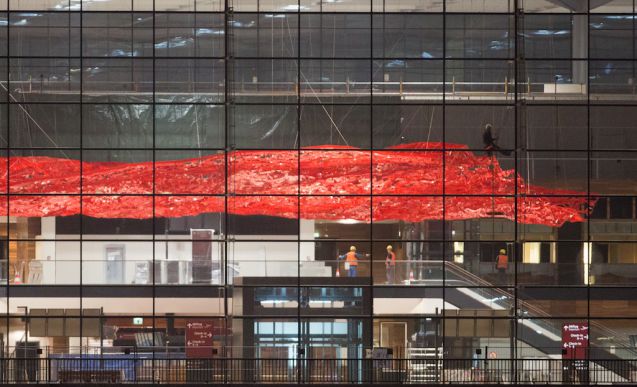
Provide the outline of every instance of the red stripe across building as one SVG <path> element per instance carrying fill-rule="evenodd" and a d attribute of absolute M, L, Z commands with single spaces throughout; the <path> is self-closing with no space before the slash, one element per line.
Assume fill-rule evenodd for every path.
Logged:
<path fill-rule="evenodd" d="M 366 151 L 355 148 L 331 145 L 293 150 L 231 151 L 226 155 L 218 153 L 191 159 L 133 163 L 107 162 L 91 162 L 49 157 L 11 157 L 8 164 L 4 161 L 4 178 L 0 179 L 0 193 L 8 193 L 11 200 L 0 203 L 0 212 L 4 215 L 31 217 L 82 215 L 101 218 L 131 218 L 178 217 L 226 211 L 226 185 L 228 192 L 227 212 L 238 215 L 263 215 L 290 218 L 369 221 L 398 220 L 413 222 L 443 218 L 443 205 L 445 220 L 456 220 L 495 217 L 516 220 L 514 195 L 518 194 L 517 222 L 558 226 L 564 223 L 581 221 L 594 202 L 583 192 L 550 189 L 527 184 L 511 170 L 503 169 L 494 156 L 475 154 L 463 145 L 435 143 L 413 143 L 380 150 Z"/>

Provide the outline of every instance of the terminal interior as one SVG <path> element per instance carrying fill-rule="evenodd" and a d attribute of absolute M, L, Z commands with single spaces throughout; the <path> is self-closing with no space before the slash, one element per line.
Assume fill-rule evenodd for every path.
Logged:
<path fill-rule="evenodd" d="M 629 0 L 10 0 L 0 3 L 0 170 L 5 180 L 0 187 L 0 359 L 137 358 L 157 360 L 152 367 L 163 368 L 167 358 L 184 368 L 190 359 L 278 360 L 260 367 L 261 381 L 326 381 L 323 369 L 297 373 L 302 361 L 322 360 L 339 366 L 348 381 L 361 381 L 370 365 L 358 362 L 377 356 L 397 362 L 379 368 L 408 368 L 406 382 L 479 381 L 471 370 L 484 369 L 487 359 L 499 362 L 500 381 L 637 382 L 637 145 L 635 1 Z M 0 374 L 8 382 L 46 380 L 45 368 L 24 363 Z M 571 348 L 563 333 L 571 326 L 586 329 L 583 352 Z M 135 381 L 199 381 L 186 371 L 170 376 L 135 376 Z M 562 360 L 585 361 L 587 375 L 564 376 Z M 246 376 L 245 363 L 223 363 L 241 369 L 235 382 Z M 209 337 L 198 345 L 188 338 L 202 332 Z M 127 370 L 118 380 L 133 381 Z M 205 332 L 191 328 L 204 321 Z"/>

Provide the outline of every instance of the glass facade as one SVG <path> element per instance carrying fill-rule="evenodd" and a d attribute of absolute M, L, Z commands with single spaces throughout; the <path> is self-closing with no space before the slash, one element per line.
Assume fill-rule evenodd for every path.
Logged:
<path fill-rule="evenodd" d="M 7 0 L 0 4 L 0 140 L 2 144 L 0 334 L 2 349 L 0 376 L 4 382 L 67 381 L 186 382 L 330 382 L 500 382 L 637 383 L 637 179 L 636 14 L 634 1 L 475 0 Z"/>

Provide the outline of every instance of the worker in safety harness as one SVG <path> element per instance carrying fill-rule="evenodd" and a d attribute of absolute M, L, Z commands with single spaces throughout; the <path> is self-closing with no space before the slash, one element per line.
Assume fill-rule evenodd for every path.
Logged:
<path fill-rule="evenodd" d="M 485 151 L 487 151 L 489 155 L 492 155 L 492 152 L 498 152 L 505 156 L 510 156 L 512 151 L 504 150 L 497 144 L 498 136 L 495 130 L 491 124 L 486 124 L 483 130 L 482 138 L 484 146 Z"/>
<path fill-rule="evenodd" d="M 389 244 L 386 248 L 387 252 L 385 263 L 386 267 L 386 273 L 387 279 L 386 283 L 391 284 L 395 283 L 395 279 L 396 255 L 393 251 L 393 247 Z"/>
<path fill-rule="evenodd" d="M 496 271 L 497 269 L 498 275 L 498 280 L 499 284 L 505 284 L 507 280 L 506 272 L 508 268 L 508 257 L 507 253 L 505 249 L 501 249 L 496 259 L 495 266 Z"/>
<path fill-rule="evenodd" d="M 348 272 L 348 277 L 356 277 L 357 272 L 358 260 L 363 258 L 365 256 L 356 252 L 356 247 L 351 245 L 349 252 L 345 254 L 339 256 L 338 259 L 340 260 L 345 259 L 345 268 Z"/>

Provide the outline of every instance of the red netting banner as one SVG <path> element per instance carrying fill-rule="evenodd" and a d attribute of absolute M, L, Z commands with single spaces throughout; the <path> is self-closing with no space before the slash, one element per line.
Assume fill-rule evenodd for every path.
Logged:
<path fill-rule="evenodd" d="M 495 157 L 474 154 L 463 145 L 445 144 L 443 161 L 443 143 L 415 143 L 374 151 L 363 151 L 353 147 L 327 146 L 285 151 L 235 151 L 182 160 L 156 161 L 153 174 L 153 163 L 88 162 L 48 157 L 10 157 L 8 180 L 5 161 L 4 178 L 0 179 L 0 191 L 6 193 L 9 179 L 9 205 L 5 200 L 0 209 L 1 214 L 28 217 L 83 215 L 102 218 L 138 218 L 191 216 L 203 213 L 224 212 L 239 215 L 264 215 L 291 218 L 370 221 L 399 220 L 412 222 L 437 219 L 453 220 L 495 217 L 516 220 L 514 194 L 518 194 L 517 222 L 558 226 L 566 222 L 579 222 L 594 203 L 582 192 L 548 189 L 527 184 L 511 170 L 502 169 Z M 226 204 L 224 196 L 226 185 L 230 195 Z M 227 156 L 228 171 L 224 171 Z"/>

